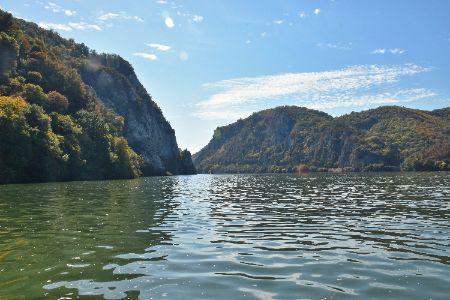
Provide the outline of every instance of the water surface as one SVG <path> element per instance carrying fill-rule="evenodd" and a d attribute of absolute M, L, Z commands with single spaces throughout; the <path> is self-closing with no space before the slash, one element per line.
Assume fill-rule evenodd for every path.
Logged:
<path fill-rule="evenodd" d="M 448 299 L 450 292 L 450 173 L 393 173 L 389 174 L 311 174 L 303 176 L 285 175 L 207 175 L 145 178 L 126 181 L 82 182 L 0 186 L 0 299 L 70 299 L 87 296 L 91 299 L 319 299 L 372 299 L 379 298 L 402 299 Z"/>

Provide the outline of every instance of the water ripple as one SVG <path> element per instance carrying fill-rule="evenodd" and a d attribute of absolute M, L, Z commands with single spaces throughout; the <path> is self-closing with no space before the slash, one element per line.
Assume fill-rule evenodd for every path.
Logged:
<path fill-rule="evenodd" d="M 198 175 L 97 183 L 32 185 L 23 186 L 19 192 L 12 187 L 3 187 L 0 203 L 7 211 L 0 213 L 0 268 L 9 282 L 7 292 L 11 296 L 28 296 L 19 283 L 28 285 L 30 294 L 69 298 L 87 295 L 113 299 L 129 298 L 150 299 L 260 299 L 377 298 L 446 299 L 450 292 L 450 175 L 446 173 L 394 173 L 390 174 L 313 174 L 304 176 L 282 175 Z M 33 280 L 23 276 L 19 269 L 36 274 Z M 36 189 L 40 190 L 40 201 L 35 201 Z"/>

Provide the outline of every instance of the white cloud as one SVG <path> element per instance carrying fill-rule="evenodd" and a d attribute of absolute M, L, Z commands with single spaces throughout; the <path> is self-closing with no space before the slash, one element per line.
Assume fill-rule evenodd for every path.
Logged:
<path fill-rule="evenodd" d="M 185 61 L 189 59 L 188 53 L 184 51 L 181 51 L 179 55 L 180 60 Z"/>
<path fill-rule="evenodd" d="M 279 25 L 283 24 L 284 21 L 282 20 L 276 20 L 272 23 Z"/>
<path fill-rule="evenodd" d="M 173 28 L 175 25 L 173 19 L 170 17 L 166 17 L 165 20 L 165 25 L 169 28 Z"/>
<path fill-rule="evenodd" d="M 98 20 L 103 22 L 107 21 L 116 20 L 133 20 L 137 22 L 144 22 L 144 20 L 138 16 L 131 16 L 127 14 L 128 13 L 122 11 L 122 12 L 115 13 L 111 12 L 105 13 L 101 15 L 97 18 Z"/>
<path fill-rule="evenodd" d="M 384 54 L 386 53 L 386 49 L 382 48 L 378 48 L 380 49 L 376 49 L 371 52 L 373 54 Z"/>
<path fill-rule="evenodd" d="M 156 3 L 161 4 L 167 4 L 167 1 L 163 0 L 157 0 Z"/>
<path fill-rule="evenodd" d="M 176 13 L 177 16 L 181 17 L 187 21 L 187 22 L 192 23 L 192 22 L 197 23 L 203 22 L 205 18 L 202 16 L 197 14 L 193 14 L 185 12 L 179 11 L 179 9 Z"/>
<path fill-rule="evenodd" d="M 93 30 L 100 31 L 102 30 L 101 27 L 95 24 L 89 24 L 82 22 L 74 23 L 76 22 L 70 22 L 69 25 L 71 27 L 74 29 L 83 30 Z"/>
<path fill-rule="evenodd" d="M 396 48 L 388 50 L 393 54 L 402 54 L 406 51 L 404 49 Z"/>
<path fill-rule="evenodd" d="M 372 95 L 368 95 L 356 96 L 353 100 L 349 99 L 341 101 L 335 101 L 331 100 L 326 102 L 320 103 L 316 103 L 306 104 L 305 106 L 312 109 L 316 109 L 320 110 L 325 109 L 341 108 L 350 107 L 356 107 L 367 106 L 368 104 L 377 105 L 394 105 L 400 103 L 405 103 L 437 96 L 436 92 L 426 89 L 406 89 L 393 92 L 386 92 Z"/>
<path fill-rule="evenodd" d="M 388 52 L 395 55 L 400 54 L 402 54 L 406 52 L 406 50 L 398 48 L 387 49 L 383 48 L 379 48 L 374 50 L 370 53 L 375 54 L 384 54 Z"/>
<path fill-rule="evenodd" d="M 204 17 L 199 15 L 193 15 L 192 20 L 195 22 L 202 22 L 204 19 Z"/>
<path fill-rule="evenodd" d="M 148 43 L 150 44 L 145 44 L 148 46 L 154 49 L 156 49 L 160 51 L 165 51 L 163 52 L 171 50 L 171 46 L 166 45 L 162 44 L 154 43 Z"/>
<path fill-rule="evenodd" d="M 143 58 L 147 60 L 153 61 L 157 60 L 157 56 L 155 54 L 145 53 L 133 53 L 134 56 L 137 56 Z"/>
<path fill-rule="evenodd" d="M 252 41 L 248 39 L 244 42 L 247 44 L 250 44 L 251 42 Z"/>
<path fill-rule="evenodd" d="M 39 22 L 38 25 L 43 28 L 46 29 L 50 29 L 64 31 L 70 31 L 74 29 L 77 30 L 92 30 L 101 31 L 102 29 L 101 27 L 95 24 L 89 24 L 82 22 L 70 22 L 67 24 L 59 23 L 43 22 Z"/>
<path fill-rule="evenodd" d="M 39 22 L 38 25 L 43 28 L 46 29 L 50 30 L 51 29 L 56 30 L 67 31 L 71 31 L 72 29 L 69 25 L 65 24 L 54 23 L 48 22 Z"/>
<path fill-rule="evenodd" d="M 262 37 L 264 37 L 268 34 L 266 32 L 262 32 L 260 35 Z"/>
<path fill-rule="evenodd" d="M 296 73 L 288 73 L 266 76 L 237 78 L 206 84 L 205 88 L 211 88 L 219 91 L 212 95 L 208 99 L 197 104 L 197 111 L 195 115 L 202 118 L 222 118 L 228 119 L 232 116 L 246 117 L 249 112 L 272 106 L 292 104 L 314 108 L 331 108 L 355 106 L 367 106 L 385 103 L 396 103 L 436 96 L 434 92 L 424 89 L 398 89 L 395 85 L 402 77 L 409 76 L 428 71 L 428 69 L 412 64 L 407 64 L 400 66 L 384 66 L 370 65 L 354 66 L 338 70 L 318 72 Z"/>
<path fill-rule="evenodd" d="M 306 13 L 302 11 L 303 12 L 299 12 L 299 17 L 301 18 L 305 18 L 306 17 Z"/>
<path fill-rule="evenodd" d="M 316 8 L 314 11 L 315 16 L 316 15 L 320 14 L 321 10 L 320 8 Z"/>
<path fill-rule="evenodd" d="M 329 48 L 339 50 L 351 50 L 351 48 L 350 44 L 346 44 L 346 45 L 340 43 L 336 44 L 330 43 L 319 43 L 315 46 L 322 48 Z"/>
<path fill-rule="evenodd" d="M 97 18 L 99 19 L 97 20 L 103 21 L 107 21 L 112 19 L 116 19 L 120 17 L 120 14 L 116 13 L 105 13 L 107 14 L 103 14 Z"/>
<path fill-rule="evenodd" d="M 58 13 L 62 13 L 66 15 L 67 16 L 73 16 L 77 13 L 76 12 L 75 10 L 66 9 L 52 2 L 48 2 L 48 4 L 44 6 L 45 9 L 50 10 L 53 12 Z"/>

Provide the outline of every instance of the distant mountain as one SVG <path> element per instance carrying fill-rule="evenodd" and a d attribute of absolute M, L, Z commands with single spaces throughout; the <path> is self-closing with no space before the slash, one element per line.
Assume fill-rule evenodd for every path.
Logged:
<path fill-rule="evenodd" d="M 192 157 L 200 173 L 226 173 L 279 172 L 343 170 L 354 171 L 432 170 L 450 170 L 450 108 L 428 111 L 392 106 L 382 107 L 361 112 L 355 112 L 339 117 L 334 118 L 325 113 L 295 106 L 284 106 L 258 112 L 245 119 L 226 126 L 217 128 L 210 143 Z"/>
<path fill-rule="evenodd" d="M 178 149 L 174 131 L 163 115 L 160 109 L 139 81 L 131 65 L 118 55 L 98 54 L 84 45 L 60 37 L 57 33 L 39 28 L 36 24 L 13 18 L 11 14 L 0 10 L 0 183 L 66 180 L 132 178 L 143 175 L 192 174 L 196 172 L 189 152 Z"/>

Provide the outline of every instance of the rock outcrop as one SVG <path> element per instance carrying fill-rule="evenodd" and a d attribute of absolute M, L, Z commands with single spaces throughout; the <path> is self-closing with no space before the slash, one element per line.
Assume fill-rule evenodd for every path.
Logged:
<path fill-rule="evenodd" d="M 174 131 L 156 104 L 139 81 L 130 64 L 119 56 L 91 55 L 84 65 L 80 67 L 80 73 L 84 82 L 93 88 L 95 92 L 104 104 L 118 114 L 124 117 L 124 135 L 135 152 L 141 155 L 144 161 L 142 168 L 143 175 L 186 174 L 195 174 L 196 172 L 187 150 L 181 151 L 178 147 Z"/>

